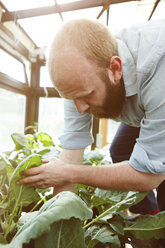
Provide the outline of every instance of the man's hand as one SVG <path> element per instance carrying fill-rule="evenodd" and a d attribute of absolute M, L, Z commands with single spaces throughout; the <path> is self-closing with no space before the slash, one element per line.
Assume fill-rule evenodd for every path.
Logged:
<path fill-rule="evenodd" d="M 68 167 L 66 163 L 65 164 L 62 160 L 55 158 L 49 158 L 43 160 L 44 165 L 26 170 L 21 173 L 26 176 L 26 177 L 18 181 L 18 184 L 27 184 L 27 186 L 32 187 L 42 188 L 55 187 L 62 187 L 67 184 L 69 184 L 69 182 L 67 178 L 67 173 L 66 171 Z"/>

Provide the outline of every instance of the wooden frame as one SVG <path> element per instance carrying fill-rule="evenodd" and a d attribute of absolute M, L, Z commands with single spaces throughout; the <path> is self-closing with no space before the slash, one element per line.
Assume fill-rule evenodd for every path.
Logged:
<path fill-rule="evenodd" d="M 15 11 L 9 11 L 0 0 L 0 6 L 3 11 L 1 11 L 0 34 L 0 47 L 18 60 L 23 63 L 25 70 L 24 60 L 28 60 L 31 65 L 31 76 L 30 85 L 28 85 L 28 82 L 24 83 L 18 81 L 8 76 L 3 73 L 0 73 L 0 87 L 26 96 L 26 117 L 25 126 L 33 125 L 38 119 L 39 98 L 45 96 L 44 88 L 39 86 L 40 76 L 40 67 L 45 65 L 45 59 L 40 60 L 36 54 L 33 58 L 33 50 L 38 49 L 36 45 L 23 29 L 20 25 L 17 25 L 17 20 L 27 18 L 40 16 L 57 13 L 60 14 L 64 12 L 83 9 L 96 7 L 103 6 L 102 13 L 107 9 L 107 22 L 108 24 L 109 11 L 109 7 L 107 7 L 108 3 L 110 7 L 110 5 L 119 3 L 128 2 L 133 0 L 79 0 L 79 1 L 62 4 L 56 4 L 52 6 L 48 6 L 39 8 Z M 96 145 L 96 134 L 100 132 L 103 137 L 103 146 L 107 145 L 106 137 L 107 139 L 107 120 L 101 120 L 100 122 L 101 126 L 99 130 L 99 120 L 94 118 L 93 123 L 93 135 L 95 139 L 92 149 L 94 149 Z M 25 39 L 20 41 L 15 42 L 15 37 L 17 36 L 17 32 L 13 33 L 11 32 L 14 24 L 17 28 L 22 34 Z M 47 88 L 48 97 L 59 97 L 58 92 L 53 88 Z M 150 19 L 154 12 L 160 0 L 156 0 L 154 7 L 149 18 Z M 29 46 L 26 46 L 26 42 L 30 44 Z M 24 70 L 26 79 L 26 71 Z M 33 47 L 33 49 L 29 48 Z"/>

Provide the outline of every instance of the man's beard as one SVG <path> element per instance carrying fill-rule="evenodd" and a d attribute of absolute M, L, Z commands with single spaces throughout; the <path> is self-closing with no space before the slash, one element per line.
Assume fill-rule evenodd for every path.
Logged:
<path fill-rule="evenodd" d="M 122 78 L 118 84 L 116 84 L 112 83 L 109 79 L 107 71 L 102 71 L 102 74 L 101 72 L 100 77 L 105 84 L 106 88 L 106 95 L 104 103 L 101 107 L 91 107 L 89 111 L 87 112 L 93 114 L 96 118 L 100 118 L 115 119 L 121 115 L 121 114 L 125 99 L 125 89 L 123 81 L 123 79 Z"/>

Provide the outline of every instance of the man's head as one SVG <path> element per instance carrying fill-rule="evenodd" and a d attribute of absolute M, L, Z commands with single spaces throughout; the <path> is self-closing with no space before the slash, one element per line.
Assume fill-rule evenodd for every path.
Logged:
<path fill-rule="evenodd" d="M 63 25 L 63 26 L 54 39 L 51 47 L 48 61 L 50 74 L 52 81 L 56 88 L 63 97 L 74 100 L 78 111 L 91 113 L 97 117 L 102 118 L 116 118 L 121 112 L 125 96 L 125 91 L 122 79 L 122 64 L 117 52 L 117 43 L 106 27 L 98 22 L 84 19 L 80 19 L 71 21 Z"/>

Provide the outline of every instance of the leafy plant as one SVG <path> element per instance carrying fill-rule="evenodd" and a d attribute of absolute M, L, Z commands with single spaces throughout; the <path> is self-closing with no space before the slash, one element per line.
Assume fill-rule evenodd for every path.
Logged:
<path fill-rule="evenodd" d="M 2 153 L 0 155 L 1 159 L 0 164 L 0 169 L 1 173 L 0 180 L 0 215 L 1 219 L 0 226 L 0 232 L 1 242 L 5 243 L 11 239 L 15 233 L 17 229 L 17 222 L 21 215 L 23 209 L 28 206 L 31 206 L 32 210 L 42 202 L 46 199 L 45 194 L 48 190 L 44 192 L 44 190 L 37 190 L 33 188 L 29 188 L 25 185 L 18 185 L 17 182 L 22 176 L 21 174 L 23 170 L 37 166 L 42 165 L 42 155 L 49 153 L 54 144 L 50 136 L 45 133 L 39 133 L 32 135 L 24 135 L 15 133 L 11 135 L 11 136 L 16 148 L 10 152 Z"/>
<path fill-rule="evenodd" d="M 56 247 L 66 248 L 77 247 L 86 248 L 84 236 L 84 230 L 80 222 L 92 217 L 92 212 L 86 205 L 78 196 L 73 193 L 69 192 L 62 192 L 48 201 L 41 207 L 39 211 L 36 211 L 34 215 L 32 215 L 18 231 L 15 236 L 11 243 L 7 245 L 0 245 L 0 247 L 12 248 L 14 247 L 21 248 L 23 244 L 29 243 L 33 238 L 35 241 L 34 248 L 44 247 L 42 248 L 54 248 L 56 243 L 57 245 Z M 65 210 L 67 206 L 67 211 Z"/>
<path fill-rule="evenodd" d="M 116 248 L 123 247 L 127 243 L 131 244 L 133 248 L 144 247 L 143 244 L 137 245 L 136 238 L 141 240 L 149 247 L 158 248 L 158 239 L 165 237 L 165 211 L 153 216 L 148 215 L 132 217 L 128 216 L 125 211 L 131 206 L 142 200 L 147 194 L 147 192 L 142 193 L 138 192 L 129 191 L 102 190 L 101 189 L 79 184 L 77 188 L 76 194 L 69 192 L 63 192 L 52 198 L 51 189 L 44 190 L 29 188 L 24 185 L 18 185 L 17 181 L 22 177 L 21 172 L 26 169 L 42 165 L 42 158 L 49 156 L 58 156 L 60 152 L 60 147 L 55 146 L 50 136 L 45 133 L 36 133 L 32 135 L 12 134 L 12 138 L 16 148 L 13 151 L 0 154 L 1 159 L 0 162 L 0 248 L 11 248 L 15 247 L 20 248 L 67 248 Z M 97 166 L 97 164 L 104 164 L 104 156 L 95 151 L 92 151 L 85 154 L 84 159 L 84 164 L 89 164 L 89 166 Z"/>

